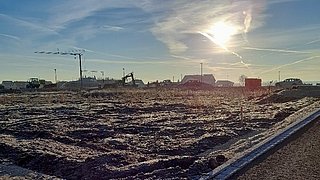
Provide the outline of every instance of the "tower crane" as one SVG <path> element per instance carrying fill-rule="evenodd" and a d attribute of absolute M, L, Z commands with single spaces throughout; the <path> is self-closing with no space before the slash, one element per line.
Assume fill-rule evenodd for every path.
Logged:
<path fill-rule="evenodd" d="M 84 50 L 73 50 L 70 52 L 63 52 L 59 51 L 59 49 L 57 49 L 57 51 L 54 52 L 50 51 L 37 51 L 33 53 L 42 54 L 46 54 L 51 55 L 49 54 L 60 55 L 72 55 L 76 58 L 77 56 L 79 60 L 79 67 L 80 83 L 80 87 L 82 90 L 83 84 L 83 77 L 82 73 L 83 75 L 82 64 L 82 59 L 81 61 L 84 52 L 86 51 Z"/>

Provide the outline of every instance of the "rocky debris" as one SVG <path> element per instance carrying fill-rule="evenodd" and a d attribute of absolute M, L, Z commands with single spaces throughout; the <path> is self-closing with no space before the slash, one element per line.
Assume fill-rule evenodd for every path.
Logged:
<path fill-rule="evenodd" d="M 221 165 L 228 160 L 227 159 L 224 155 L 218 155 L 214 158 L 209 159 L 209 166 L 211 169 L 215 169 L 217 167 Z"/>

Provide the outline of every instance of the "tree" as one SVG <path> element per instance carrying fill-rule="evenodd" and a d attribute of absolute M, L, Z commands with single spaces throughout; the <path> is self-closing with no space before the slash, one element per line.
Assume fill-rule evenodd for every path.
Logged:
<path fill-rule="evenodd" d="M 239 80 L 240 86 L 244 86 L 245 84 L 245 79 L 248 77 L 245 75 L 241 75 L 239 78 Z"/>

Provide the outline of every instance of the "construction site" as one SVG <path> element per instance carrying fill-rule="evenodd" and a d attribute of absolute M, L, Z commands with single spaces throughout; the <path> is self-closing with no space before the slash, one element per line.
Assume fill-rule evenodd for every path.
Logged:
<path fill-rule="evenodd" d="M 12 177 L 19 172 L 23 177 L 32 178 L 91 179 L 103 176 L 107 179 L 133 179 L 160 178 L 197 179 L 213 170 L 257 143 L 269 137 L 302 116 L 316 110 L 319 106 L 319 92 L 316 88 L 308 93 L 305 89 L 302 91 L 298 88 L 271 92 L 267 89 L 256 91 L 233 88 L 193 89 L 187 88 L 118 88 L 96 89 L 88 91 L 30 91 L 0 95 L 0 130 L 0 157 L 1 161 L 0 172 L 1 177 Z M 121 86 L 128 86 L 124 81 L 128 78 L 134 80 L 131 73 L 117 82 Z M 218 162 L 214 159 L 221 156 Z M 13 173 L 8 176 L 8 172 Z"/>
<path fill-rule="evenodd" d="M 320 179 L 320 78 L 319 74 L 320 50 L 319 1 L 287 0 L 248 0 L 164 1 L 154 0 L 132 1 L 97 0 L 83 1 L 72 0 L 38 1 L 0 0 L 0 179 L 57 179 L 78 180 L 97 179 L 128 180 L 137 179 L 160 180 L 164 179 L 219 180 L 249 179 L 287 180 Z"/>

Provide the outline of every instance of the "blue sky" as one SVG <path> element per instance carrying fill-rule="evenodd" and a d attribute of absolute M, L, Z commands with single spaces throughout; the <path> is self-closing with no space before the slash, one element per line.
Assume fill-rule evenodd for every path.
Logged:
<path fill-rule="evenodd" d="M 307 81 L 320 79 L 319 67 L 320 63 L 320 10 L 320 0 L 227 0 L 223 1 L 215 0 L 192 1 L 188 0 L 175 1 L 163 0 L 55 0 L 30 0 L 26 1 L 10 0 L 0 0 L 0 80 L 26 80 L 30 77 L 38 77 L 54 81 L 54 69 L 57 69 L 59 80 L 74 80 L 78 78 L 78 60 L 71 56 L 35 54 L 34 51 L 56 51 L 67 52 L 76 51 L 80 49 L 85 50 L 83 62 L 83 69 L 87 70 L 84 74 L 88 76 L 94 75 L 101 78 L 103 70 L 105 77 L 120 79 L 122 75 L 122 67 L 127 72 L 134 72 L 136 77 L 147 81 L 170 79 L 174 76 L 177 81 L 183 74 L 200 74 L 200 62 L 204 65 L 204 73 L 212 73 L 218 79 L 227 79 L 237 82 L 240 75 L 262 78 L 264 81 L 277 80 L 279 70 L 282 78 L 297 77 Z"/>

